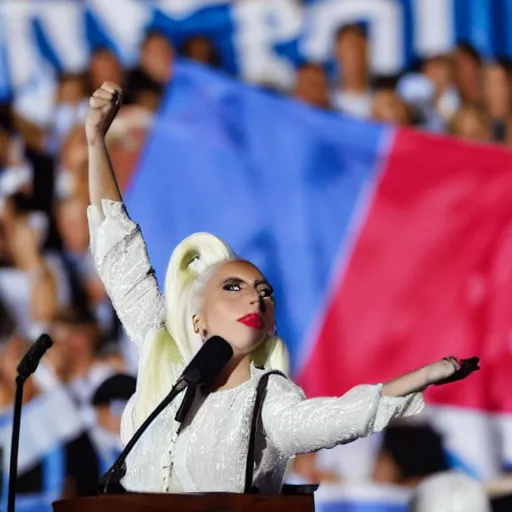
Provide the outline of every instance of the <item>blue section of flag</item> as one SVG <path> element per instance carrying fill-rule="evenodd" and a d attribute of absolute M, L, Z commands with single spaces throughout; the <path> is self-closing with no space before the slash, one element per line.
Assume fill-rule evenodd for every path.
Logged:
<path fill-rule="evenodd" d="M 482 480 L 482 475 L 472 466 L 463 460 L 460 454 L 450 450 L 446 450 L 446 455 L 449 467 L 454 470 L 459 470 L 474 478 L 478 480 Z"/>
<path fill-rule="evenodd" d="M 323 503 L 321 504 L 315 503 L 315 510 L 318 512 L 407 512 L 407 505 L 402 505 L 376 501 L 376 502 L 341 501 L 337 503 Z"/>
<path fill-rule="evenodd" d="M 42 461 L 43 469 L 43 491 L 46 493 L 53 493 L 58 496 L 62 493 L 67 470 L 66 465 L 65 445 L 59 444 L 43 457 Z"/>
<path fill-rule="evenodd" d="M 300 345 L 324 307 L 331 277 L 337 269 L 338 256 L 348 235 L 357 201 L 364 189 L 374 182 L 384 142 L 393 133 L 380 126 L 342 118 L 337 114 L 321 112 L 240 84 L 199 66 L 181 63 L 177 65 L 173 87 L 165 98 L 139 167 L 126 194 L 126 199 L 131 216 L 141 225 L 157 275 L 162 283 L 168 259 L 173 249 L 184 237 L 198 231 L 212 232 L 227 241 L 237 253 L 258 265 L 274 284 L 278 306 L 278 331 L 291 348 L 293 367 L 297 369 L 305 354 Z"/>

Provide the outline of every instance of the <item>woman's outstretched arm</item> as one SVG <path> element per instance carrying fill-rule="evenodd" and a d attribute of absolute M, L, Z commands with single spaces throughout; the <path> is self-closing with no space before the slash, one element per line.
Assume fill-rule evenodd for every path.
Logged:
<path fill-rule="evenodd" d="M 338 444 L 343 444 L 382 430 L 395 418 L 414 415 L 421 411 L 424 405 L 421 391 L 431 384 L 439 385 L 461 379 L 478 369 L 478 358 L 459 361 L 453 358 L 447 358 L 400 377 L 384 385 L 358 385 L 340 397 L 322 397 L 307 399 L 301 389 L 289 380 L 279 376 L 271 376 L 262 410 L 262 419 L 265 432 L 269 440 L 280 452 L 290 455 L 313 452 L 322 448 L 330 448 Z"/>
<path fill-rule="evenodd" d="M 130 339 L 140 346 L 150 331 L 163 326 L 165 316 L 164 303 L 148 255 L 146 245 L 139 228 L 128 216 L 110 159 L 105 140 L 106 134 L 120 107 L 122 99 L 122 90 L 115 84 L 106 81 L 91 97 L 85 126 L 88 145 L 89 165 L 89 189 L 91 205 L 88 209 L 90 244 L 97 270 L 116 311 Z"/>

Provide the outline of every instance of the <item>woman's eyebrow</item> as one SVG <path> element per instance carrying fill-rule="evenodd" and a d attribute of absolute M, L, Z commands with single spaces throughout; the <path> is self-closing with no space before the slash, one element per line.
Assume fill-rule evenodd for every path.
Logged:
<path fill-rule="evenodd" d="M 244 280 L 238 277 L 227 277 L 229 278 L 225 278 L 222 282 L 222 284 L 233 283 L 243 283 L 244 281 Z"/>
<path fill-rule="evenodd" d="M 254 282 L 254 286 L 256 286 L 256 287 L 261 285 L 265 285 L 272 289 L 273 289 L 269 282 L 265 279 L 259 279 L 261 280 L 257 280 Z"/>

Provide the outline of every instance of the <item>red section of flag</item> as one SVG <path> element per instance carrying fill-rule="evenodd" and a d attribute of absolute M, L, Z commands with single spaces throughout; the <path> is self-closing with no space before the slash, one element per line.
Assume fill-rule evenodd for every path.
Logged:
<path fill-rule="evenodd" d="M 477 355 L 482 358 L 482 370 L 463 382 L 431 388 L 428 397 L 431 402 L 495 410 L 512 410 L 512 396 L 507 402 L 505 382 L 512 377 L 510 347 L 512 319 L 512 152 L 498 148 L 472 145 L 452 139 L 403 130 L 398 131 L 382 178 L 344 274 L 331 299 L 318 339 L 298 380 L 310 396 L 339 395 L 358 383 L 382 382 L 445 356 L 454 355 L 462 358 Z"/>

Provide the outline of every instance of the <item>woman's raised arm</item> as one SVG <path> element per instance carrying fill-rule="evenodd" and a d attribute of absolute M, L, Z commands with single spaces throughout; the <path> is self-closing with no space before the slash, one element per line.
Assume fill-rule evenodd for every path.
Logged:
<path fill-rule="evenodd" d="M 117 313 L 130 338 L 140 346 L 149 331 L 161 327 L 165 317 L 163 299 L 159 291 L 157 281 L 150 263 L 145 243 L 139 228 L 128 216 L 110 159 L 105 140 L 106 134 L 120 107 L 122 100 L 122 92 L 120 86 L 106 81 L 91 97 L 85 128 L 87 137 L 89 162 L 88 171 L 90 203 L 88 210 L 91 249 L 97 269 Z"/>
<path fill-rule="evenodd" d="M 122 197 L 110 159 L 106 145 L 105 136 L 122 103 L 122 90 L 118 85 L 106 81 L 99 89 L 95 91 L 90 99 L 88 113 L 85 127 L 88 145 L 89 169 L 88 177 L 89 181 L 89 191 L 91 204 L 101 209 L 103 200 L 122 201 Z"/>

